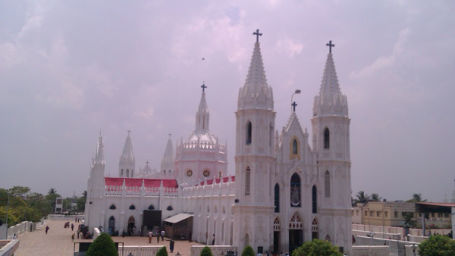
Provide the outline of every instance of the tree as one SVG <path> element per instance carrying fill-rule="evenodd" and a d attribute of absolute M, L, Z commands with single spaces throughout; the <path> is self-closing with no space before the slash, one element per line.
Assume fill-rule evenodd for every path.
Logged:
<path fill-rule="evenodd" d="M 415 193 L 413 194 L 411 199 L 407 200 L 407 202 L 422 202 L 427 200 L 422 199 L 422 195 L 419 193 Z"/>
<path fill-rule="evenodd" d="M 370 199 L 370 197 L 363 191 L 359 191 L 356 196 L 356 201 L 359 203 L 363 203 L 363 204 L 368 202 Z"/>
<path fill-rule="evenodd" d="M 374 201 L 377 202 L 381 200 L 381 198 L 377 193 L 373 193 L 371 196 L 370 201 Z"/>
<path fill-rule="evenodd" d="M 329 242 L 324 240 L 314 239 L 315 240 L 305 242 L 303 245 L 296 249 L 292 252 L 292 256 L 341 256 L 344 255 L 340 252 L 339 252 L 338 248 L 334 246 Z"/>
<path fill-rule="evenodd" d="M 89 256 L 118 256 L 118 253 L 114 243 L 110 236 L 106 233 L 101 233 L 93 242 L 89 247 L 86 255 Z"/>
<path fill-rule="evenodd" d="M 156 256 L 168 256 L 167 251 L 165 246 L 164 246 L 160 248 L 156 254 Z"/>
<path fill-rule="evenodd" d="M 415 228 L 416 226 L 416 222 L 417 221 L 413 220 L 414 214 L 413 212 L 402 212 L 402 215 L 404 219 L 404 225 L 410 228 Z"/>
<path fill-rule="evenodd" d="M 250 246 L 246 246 L 242 252 L 241 256 L 255 256 L 255 253 L 252 247 Z"/>
<path fill-rule="evenodd" d="M 54 211 L 55 208 L 56 198 L 60 197 L 60 196 L 54 188 L 50 188 L 50 189 L 47 195 L 46 196 L 46 201 L 47 199 L 50 203 L 51 208 L 50 211 Z"/>
<path fill-rule="evenodd" d="M 205 246 L 202 251 L 201 250 L 200 256 L 213 256 L 213 255 L 210 248 L 207 246 Z"/>
<path fill-rule="evenodd" d="M 438 235 L 433 235 L 421 243 L 420 242 L 419 249 L 419 255 L 424 256 L 453 256 L 455 251 L 455 240 L 450 239 L 448 236 Z"/>

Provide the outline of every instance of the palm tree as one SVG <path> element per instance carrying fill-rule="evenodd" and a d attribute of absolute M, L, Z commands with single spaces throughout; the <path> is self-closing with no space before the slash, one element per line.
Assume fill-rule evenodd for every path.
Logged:
<path fill-rule="evenodd" d="M 423 199 L 422 198 L 422 197 L 420 193 L 415 193 L 411 196 L 413 197 L 406 202 L 423 202 L 427 200 Z"/>
<path fill-rule="evenodd" d="M 355 200 L 359 203 L 367 203 L 370 199 L 369 195 L 368 195 L 363 191 L 359 191 L 356 196 L 357 199 Z"/>
<path fill-rule="evenodd" d="M 381 198 L 377 193 L 374 193 L 371 195 L 371 199 L 369 200 L 377 202 L 381 200 Z"/>

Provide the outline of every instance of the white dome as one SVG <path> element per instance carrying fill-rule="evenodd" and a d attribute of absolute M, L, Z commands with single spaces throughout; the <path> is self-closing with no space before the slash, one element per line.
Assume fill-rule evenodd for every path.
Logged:
<path fill-rule="evenodd" d="M 189 138 L 189 142 L 195 143 L 206 144 L 217 144 L 217 140 L 216 136 L 212 135 L 207 132 L 203 133 L 198 133 L 194 132 Z"/>

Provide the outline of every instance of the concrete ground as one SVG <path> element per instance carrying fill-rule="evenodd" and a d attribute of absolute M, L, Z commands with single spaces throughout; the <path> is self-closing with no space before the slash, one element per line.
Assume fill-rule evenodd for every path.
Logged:
<path fill-rule="evenodd" d="M 18 249 L 14 255 L 21 256 L 69 256 L 73 255 L 74 249 L 73 241 L 71 237 L 73 233 L 70 228 L 64 228 L 64 223 L 68 220 L 47 220 L 44 226 L 33 232 L 25 232 L 19 236 L 20 244 Z M 191 246 L 198 243 L 184 241 L 175 241 L 174 253 L 169 253 L 169 241 L 166 239 L 157 243 L 156 238 L 153 239 L 151 244 L 148 243 L 148 237 L 116 237 L 115 240 L 124 242 L 125 245 L 154 245 L 166 246 L 168 251 L 169 255 L 175 255 L 178 251 L 183 256 L 190 256 Z M 44 228 L 47 224 L 50 228 L 48 233 L 46 236 Z M 74 221 L 72 221 L 75 225 L 75 231 L 77 226 Z"/>

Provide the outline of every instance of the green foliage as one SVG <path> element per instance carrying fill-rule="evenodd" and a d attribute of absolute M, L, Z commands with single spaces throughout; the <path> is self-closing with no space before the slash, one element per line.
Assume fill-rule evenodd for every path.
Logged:
<path fill-rule="evenodd" d="M 341 256 L 344 255 L 340 252 L 339 252 L 338 248 L 334 246 L 329 242 L 324 240 L 315 239 L 312 241 L 308 241 L 306 242 L 301 246 L 293 251 L 292 256 Z"/>
<path fill-rule="evenodd" d="M 207 246 L 205 246 L 202 250 L 200 254 L 200 256 L 213 256 L 213 255 L 210 248 Z"/>
<path fill-rule="evenodd" d="M 31 192 L 29 187 L 15 186 L 13 188 L 7 189 L 0 188 L 0 218 L 3 224 L 8 214 L 8 226 L 12 226 L 23 221 L 29 221 L 38 222 L 42 218 L 53 211 L 55 204 L 55 199 L 60 196 L 55 189 L 51 188 L 46 196 L 39 193 Z M 87 194 L 85 190 L 80 197 L 75 197 L 64 199 L 67 203 L 66 205 L 70 207 L 71 202 L 75 202 L 78 208 L 73 210 L 80 212 L 84 211 Z M 69 207 L 63 209 L 68 211 Z"/>
<path fill-rule="evenodd" d="M 241 256 L 255 256 L 255 253 L 252 247 L 250 246 L 246 246 L 242 252 Z"/>
<path fill-rule="evenodd" d="M 455 255 L 455 240 L 453 240 L 446 236 L 440 235 L 433 235 L 421 243 L 420 242 L 419 249 L 419 255 L 424 256 L 451 256 Z"/>
<path fill-rule="evenodd" d="M 412 212 L 402 212 L 402 215 L 404 219 L 404 225 L 411 228 L 415 228 L 417 223 L 416 222 L 413 218 L 414 217 L 414 213 Z"/>
<path fill-rule="evenodd" d="M 165 246 L 164 246 L 160 248 L 156 254 L 156 256 L 168 256 L 168 254 Z"/>
<path fill-rule="evenodd" d="M 110 236 L 106 233 L 101 233 L 93 242 L 89 247 L 86 255 L 89 256 L 118 256 L 118 253 L 115 247 L 115 245 L 113 241 Z"/>

